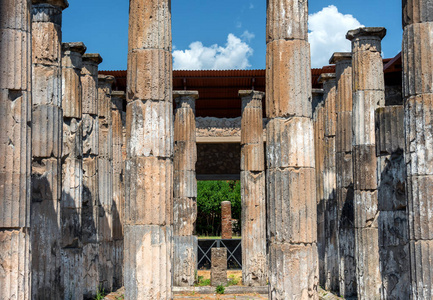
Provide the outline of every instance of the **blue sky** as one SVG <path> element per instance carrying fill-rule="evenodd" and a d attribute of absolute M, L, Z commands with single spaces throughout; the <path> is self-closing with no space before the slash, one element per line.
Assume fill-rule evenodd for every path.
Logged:
<path fill-rule="evenodd" d="M 174 54 L 174 66 L 178 69 L 260 69 L 265 67 L 266 46 L 265 42 L 266 0 L 172 0 L 172 23 Z M 369 26 L 384 26 L 389 31 L 383 42 L 383 52 L 385 57 L 393 57 L 400 51 L 402 31 L 401 26 L 401 0 L 309 0 L 310 25 L 310 38 L 313 68 L 324 65 L 334 51 L 348 51 L 350 43 L 344 37 L 346 30 L 360 25 Z M 129 0 L 70 0 L 70 7 L 64 11 L 63 26 L 63 42 L 82 41 L 86 44 L 89 53 L 99 52 L 105 60 L 99 68 L 107 70 L 126 69 L 127 55 L 128 21 Z"/>

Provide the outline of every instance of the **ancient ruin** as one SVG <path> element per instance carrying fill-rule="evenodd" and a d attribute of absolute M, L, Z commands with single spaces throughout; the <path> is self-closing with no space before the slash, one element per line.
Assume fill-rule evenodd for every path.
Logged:
<path fill-rule="evenodd" d="M 97 53 L 87 53 L 83 42 L 62 42 L 62 13 L 70 4 L 65 0 L 1 0 L 0 6 L 0 240 L 0 299 L 94 299 L 98 293 L 124 290 L 125 299 L 173 299 L 181 291 L 196 291 L 198 258 L 207 255 L 212 268 L 210 281 L 213 286 L 229 284 L 227 267 L 236 254 L 226 244 L 239 241 L 242 287 L 249 291 L 267 290 L 269 299 L 319 299 L 325 292 L 352 299 L 433 299 L 432 242 L 433 144 L 432 140 L 433 80 L 433 0 L 402 0 L 403 38 L 402 52 L 393 58 L 382 58 L 381 42 L 387 33 L 384 27 L 352 28 L 345 37 L 351 41 L 352 52 L 334 52 L 327 67 L 311 69 L 308 35 L 308 0 L 267 0 L 266 70 L 172 71 L 171 0 L 130 0 L 128 71 L 103 71 L 98 68 L 103 59 Z M 241 208 L 228 201 L 221 203 L 221 234 L 207 253 L 200 248 L 196 230 L 199 180 L 236 180 L 240 185 Z M 235 228 L 240 224 L 241 242 Z M 232 217 L 237 208 L 241 218 Z"/>

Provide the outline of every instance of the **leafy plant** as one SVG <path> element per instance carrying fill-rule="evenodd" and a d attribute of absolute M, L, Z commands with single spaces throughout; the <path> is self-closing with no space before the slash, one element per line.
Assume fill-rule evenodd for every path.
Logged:
<path fill-rule="evenodd" d="M 219 294 L 224 294 L 225 292 L 225 287 L 222 285 L 218 285 L 216 288 L 216 293 Z"/>
<path fill-rule="evenodd" d="M 227 286 L 229 286 L 238 285 L 240 281 L 238 277 L 237 279 L 236 276 L 232 274 L 232 275 L 229 276 L 229 278 Z"/>
<path fill-rule="evenodd" d="M 209 280 L 211 279 L 204 279 L 204 277 L 202 276 L 198 276 L 198 277 L 197 281 L 195 285 L 198 286 L 210 286 L 211 281 Z"/>
<path fill-rule="evenodd" d="M 106 296 L 104 288 L 101 287 L 103 286 L 99 286 L 97 290 L 97 294 L 96 295 L 95 300 L 103 300 L 105 297 Z"/>

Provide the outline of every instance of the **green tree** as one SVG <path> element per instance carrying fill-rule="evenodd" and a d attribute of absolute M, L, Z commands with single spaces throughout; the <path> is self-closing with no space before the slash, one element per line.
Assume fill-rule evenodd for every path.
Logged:
<path fill-rule="evenodd" d="M 232 204 L 232 218 L 239 220 L 238 226 L 240 226 L 241 206 L 240 181 L 198 181 L 197 185 L 198 189 L 197 200 L 197 209 L 198 213 L 196 225 L 196 230 L 198 235 L 219 236 L 221 233 L 221 202 L 226 201 L 230 201 Z"/>

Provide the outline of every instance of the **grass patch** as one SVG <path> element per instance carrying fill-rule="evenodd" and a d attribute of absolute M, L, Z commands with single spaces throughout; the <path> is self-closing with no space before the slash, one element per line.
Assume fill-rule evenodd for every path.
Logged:
<path fill-rule="evenodd" d="M 211 280 L 209 279 L 204 279 L 204 277 L 203 276 L 199 276 L 197 277 L 197 281 L 195 285 L 196 286 L 210 286 L 211 282 Z"/>
<path fill-rule="evenodd" d="M 219 294 L 224 294 L 225 292 L 225 287 L 222 285 L 218 285 L 216 288 L 216 293 Z"/>

